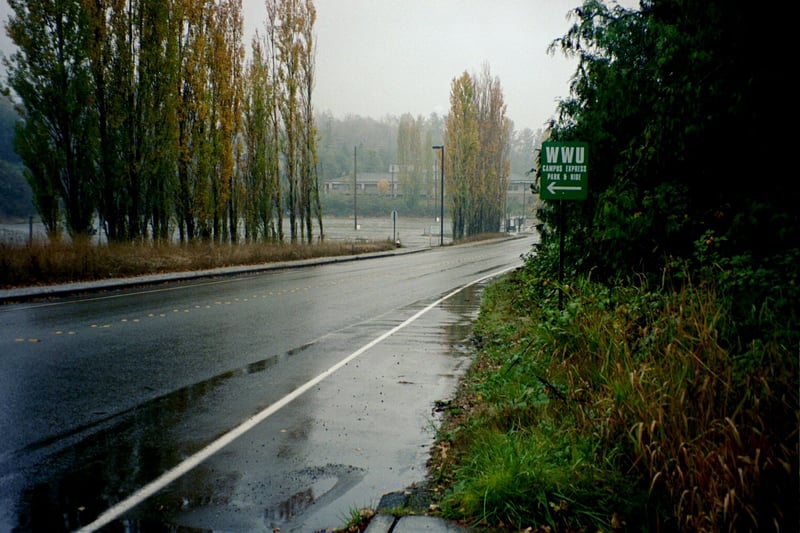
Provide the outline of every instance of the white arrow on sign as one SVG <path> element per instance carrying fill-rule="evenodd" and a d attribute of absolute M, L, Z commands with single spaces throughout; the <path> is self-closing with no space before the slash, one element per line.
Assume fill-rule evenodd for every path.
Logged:
<path fill-rule="evenodd" d="M 556 194 L 557 191 L 580 191 L 582 188 L 579 186 L 556 186 L 555 183 L 557 182 L 550 182 L 547 188 L 551 194 Z"/>

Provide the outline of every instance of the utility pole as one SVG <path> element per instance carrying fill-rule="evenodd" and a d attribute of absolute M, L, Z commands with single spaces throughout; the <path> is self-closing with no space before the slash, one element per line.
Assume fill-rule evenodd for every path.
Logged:
<path fill-rule="evenodd" d="M 441 169 L 440 178 L 440 192 L 441 190 L 440 199 L 440 246 L 443 246 L 443 220 L 444 222 L 443 213 L 444 189 L 444 145 L 437 145 L 432 147 L 435 150 L 440 150 L 441 158 L 440 171 Z"/>
<path fill-rule="evenodd" d="M 354 172 L 353 176 L 354 180 L 353 192 L 354 204 L 354 230 L 358 231 L 357 212 L 357 148 L 358 147 L 354 146 Z"/>
<path fill-rule="evenodd" d="M 390 164 L 389 169 L 391 177 L 391 197 L 395 199 L 395 184 L 394 175 L 399 169 L 397 165 L 395 164 Z"/>

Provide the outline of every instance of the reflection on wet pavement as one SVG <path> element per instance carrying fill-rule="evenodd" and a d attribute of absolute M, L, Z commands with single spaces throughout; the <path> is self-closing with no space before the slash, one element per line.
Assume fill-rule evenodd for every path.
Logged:
<path fill-rule="evenodd" d="M 307 485 L 307 488 L 291 495 L 273 507 L 266 510 L 265 515 L 266 522 L 270 527 L 277 528 L 302 515 L 311 505 L 323 503 L 328 495 L 344 493 L 361 480 L 366 472 L 362 469 L 353 466 L 328 464 L 324 466 L 306 468 L 297 473 L 296 482 L 300 485 Z"/>
<path fill-rule="evenodd" d="M 2 521 L 13 520 L 15 528 L 21 531 L 70 531 L 88 523 L 105 510 L 207 444 L 216 435 L 210 434 L 204 439 L 182 446 L 171 436 L 186 419 L 202 410 L 210 397 L 224 388 L 233 387 L 238 379 L 265 372 L 280 361 L 297 354 L 309 347 L 304 346 L 285 354 L 272 356 L 229 371 L 154 399 L 129 410 L 102 418 L 91 424 L 75 428 L 31 444 L 6 457 L 0 465 L 0 477 L 3 481 L 0 491 L 1 511 L 10 515 L 9 505 L 15 507 L 16 519 L 9 517 Z M 15 494 L 19 497 L 16 503 L 11 501 Z"/>

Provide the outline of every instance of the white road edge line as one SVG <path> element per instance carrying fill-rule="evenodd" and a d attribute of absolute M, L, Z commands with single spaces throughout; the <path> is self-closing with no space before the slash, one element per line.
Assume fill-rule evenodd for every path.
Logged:
<path fill-rule="evenodd" d="M 188 472 L 285 406 L 371 348 L 407 326 L 443 302 L 467 288 L 490 278 L 501 275 L 517 267 L 512 266 L 482 277 L 464 285 L 430 304 L 400 324 L 384 333 L 290 393 L 247 420 L 198 452 L 183 461 L 125 499 L 112 506 L 87 525 L 79 529 L 76 533 L 91 533 L 108 524 Z"/>

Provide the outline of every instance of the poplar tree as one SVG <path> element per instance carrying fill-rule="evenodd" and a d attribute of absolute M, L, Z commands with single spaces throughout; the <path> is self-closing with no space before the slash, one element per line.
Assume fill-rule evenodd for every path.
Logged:
<path fill-rule="evenodd" d="M 243 113 L 243 82 L 244 56 L 243 33 L 242 0 L 229 0 L 228 14 L 229 26 L 229 31 L 227 35 L 227 50 L 231 60 L 231 68 L 229 72 L 231 91 L 229 105 L 232 121 L 229 132 L 231 147 L 231 162 L 232 166 L 228 213 L 230 240 L 234 243 L 239 241 L 238 234 L 240 215 L 240 207 L 244 193 L 242 167 L 243 149 L 242 131 Z"/>
<path fill-rule="evenodd" d="M 207 138 L 209 109 L 206 79 L 206 37 L 205 26 L 208 3 L 191 0 L 176 0 L 181 26 L 178 57 L 181 66 L 177 113 L 178 119 L 178 195 L 176 203 L 179 231 L 181 242 L 193 240 L 198 237 L 210 238 L 206 201 L 208 197 L 207 175 L 210 164 L 210 143 Z"/>
<path fill-rule="evenodd" d="M 208 90 L 210 110 L 208 128 L 211 144 L 212 164 L 209 168 L 209 196 L 206 201 L 211 217 L 211 236 L 215 241 L 236 240 L 237 219 L 234 174 L 234 154 L 236 138 L 240 130 L 241 66 L 243 51 L 241 44 L 242 27 L 241 0 L 224 0 L 210 6 L 208 13 L 209 22 L 207 29 L 209 40 L 207 52 L 209 56 L 208 67 Z"/>
<path fill-rule="evenodd" d="M 477 111 L 478 118 L 480 150 L 477 175 L 472 187 L 471 198 L 480 200 L 472 202 L 472 210 L 469 216 L 468 235 L 494 231 L 501 226 L 500 221 L 505 227 L 505 201 L 510 173 L 509 155 L 511 136 L 511 122 L 506 116 L 506 106 L 499 78 L 492 76 L 489 68 L 486 64 L 476 83 Z"/>
<path fill-rule="evenodd" d="M 31 187 L 33 203 L 45 228 L 49 240 L 55 242 L 60 240 L 62 232 L 62 213 L 60 205 L 60 195 L 58 179 L 60 172 L 60 165 L 55 152 L 52 148 L 52 139 L 48 130 L 46 120 L 38 113 L 34 111 L 25 111 L 24 116 L 24 122 L 17 123 L 14 141 L 14 148 L 24 164 L 23 175 Z"/>
<path fill-rule="evenodd" d="M 474 179 L 478 171 L 478 160 L 480 145 L 477 110 L 475 105 L 476 91 L 474 79 L 466 71 L 458 78 L 454 78 L 451 85 L 450 102 L 450 110 L 445 122 L 445 193 L 452 221 L 452 234 L 454 240 L 463 239 L 467 234 L 467 217 L 470 209 L 469 182 Z"/>
<path fill-rule="evenodd" d="M 138 57 L 137 77 L 135 82 L 137 125 L 135 129 L 136 147 L 135 173 L 141 184 L 137 201 L 140 207 L 136 214 L 137 235 L 145 236 L 149 225 L 153 239 L 166 240 L 169 236 L 170 220 L 173 212 L 172 201 L 176 189 L 177 123 L 176 117 L 178 68 L 177 21 L 171 7 L 172 3 L 161 0 L 139 0 L 137 41 Z"/>
<path fill-rule="evenodd" d="M 290 216 L 292 239 L 312 240 L 312 220 L 315 215 L 323 233 L 317 178 L 317 141 L 313 105 L 315 8 L 310 0 L 268 0 L 267 40 L 254 41 L 245 99 L 242 0 L 10 0 L 15 16 L 9 18 L 7 29 L 19 50 L 7 60 L 10 87 L 18 97 L 21 116 L 16 142 L 37 207 L 50 236 L 58 238 L 62 223 L 73 238 L 91 234 L 96 216 L 109 241 L 140 238 L 169 239 L 176 227 L 182 243 L 198 239 L 237 242 L 243 220 L 246 239 L 269 238 L 283 241 L 282 216 L 286 205 Z"/>
<path fill-rule="evenodd" d="M 509 154 L 512 124 L 505 114 L 506 107 L 499 79 L 491 76 L 489 67 L 485 66 L 481 76 L 477 77 L 464 72 L 461 77 L 453 80 L 451 88 L 451 108 L 445 124 L 445 134 L 447 150 L 446 169 L 446 181 L 448 202 L 451 207 L 454 239 L 485 232 L 496 231 L 504 218 L 505 198 L 510 172 Z"/>
<path fill-rule="evenodd" d="M 277 69 L 274 73 L 280 85 L 280 90 L 276 94 L 282 121 L 284 171 L 282 181 L 286 187 L 286 199 L 285 204 L 288 211 L 290 239 L 293 243 L 297 241 L 298 235 L 297 219 L 298 215 L 298 110 L 297 106 L 299 58 L 297 26 L 298 22 L 297 0 L 288 1 L 268 0 L 267 4 L 270 15 L 273 40 L 273 52 Z"/>
<path fill-rule="evenodd" d="M 226 150 L 227 111 L 224 105 L 228 90 L 224 72 L 229 68 L 228 59 L 225 54 L 224 31 L 219 25 L 224 22 L 224 17 L 220 15 L 220 5 L 213 3 L 208 8 L 206 63 L 207 67 L 206 78 L 209 112 L 207 129 L 210 145 L 211 160 L 207 170 L 207 196 L 204 201 L 207 210 L 208 238 L 214 241 L 220 241 L 222 234 L 221 227 L 225 218 L 224 211 L 227 202 L 228 188 L 230 176 L 227 171 L 229 167 L 229 156 Z"/>
<path fill-rule="evenodd" d="M 269 76 L 269 66 L 262 37 L 257 33 L 251 44 L 251 56 L 245 76 L 245 86 L 243 133 L 245 141 L 244 173 L 245 187 L 245 202 L 243 208 L 245 239 L 250 242 L 270 237 L 272 227 L 274 186 L 277 180 L 270 173 L 271 120 L 273 103 L 272 96 L 272 85 Z"/>
<path fill-rule="evenodd" d="M 416 126 L 412 116 L 407 113 L 401 115 L 398 127 L 397 144 L 397 158 L 398 172 L 396 178 L 398 184 L 404 189 L 404 183 L 409 180 L 409 176 L 412 171 L 414 163 L 414 156 L 412 148 L 412 140 Z M 394 191 L 392 190 L 392 194 L 394 197 Z"/>
<path fill-rule="evenodd" d="M 124 184 L 119 159 L 121 145 L 118 141 L 120 125 L 125 121 L 124 105 L 117 100 L 118 88 L 120 64 L 118 51 L 121 38 L 123 47 L 128 31 L 114 32 L 121 17 L 125 17 L 123 0 L 84 0 L 83 4 L 89 20 L 89 32 L 88 48 L 91 70 L 94 81 L 95 101 L 98 114 L 99 151 L 98 172 L 98 214 L 108 240 L 117 240 L 126 237 L 124 196 L 120 192 Z"/>
<path fill-rule="evenodd" d="M 97 211 L 108 240 L 147 237 L 148 229 L 152 230 L 152 239 L 168 239 L 174 208 L 175 180 L 177 152 L 177 102 L 179 10 L 175 9 L 175 3 L 158 0 L 82 0 L 82 6 L 89 20 L 90 36 L 88 43 L 97 118 L 98 143 L 97 168 L 99 188 Z"/>
<path fill-rule="evenodd" d="M 286 187 L 285 205 L 289 216 L 290 240 L 295 243 L 304 233 L 298 229 L 305 220 L 310 224 L 311 204 L 316 181 L 312 176 L 316 171 L 316 149 L 315 130 L 310 97 L 313 87 L 313 26 L 316 19 L 316 11 L 311 0 L 267 0 L 267 33 L 270 45 L 272 76 L 276 83 L 276 89 L 273 93 L 277 105 L 273 113 L 275 142 L 280 146 L 279 152 L 283 162 L 281 183 Z M 282 217 L 279 217 L 279 238 L 282 239 Z M 307 237 L 311 241 L 310 225 L 306 225 Z"/>
<path fill-rule="evenodd" d="M 318 160 L 317 145 L 317 130 L 313 110 L 312 98 L 315 76 L 315 54 L 316 48 L 313 30 L 316 19 L 316 10 L 311 0 L 305 0 L 305 16 L 301 29 L 302 36 L 300 62 L 301 85 L 300 98 L 301 105 L 300 112 L 303 124 L 301 132 L 302 144 L 302 151 L 300 163 L 301 183 L 301 218 L 304 224 L 306 242 L 311 243 L 313 234 L 313 216 L 317 220 L 320 236 L 323 236 L 322 210 L 319 195 L 319 187 L 317 169 Z"/>
<path fill-rule="evenodd" d="M 267 15 L 266 28 L 270 71 L 269 75 L 272 80 L 270 124 L 271 128 L 271 141 L 269 145 L 269 175 L 273 181 L 271 189 L 273 193 L 272 201 L 275 212 L 275 239 L 281 242 L 285 239 L 283 226 L 284 212 L 283 192 L 281 169 L 281 156 L 285 142 L 285 136 L 281 124 L 281 101 L 283 89 L 282 77 L 280 73 L 278 53 L 279 28 L 282 24 L 279 14 L 278 0 L 266 0 Z"/>
<path fill-rule="evenodd" d="M 43 217 L 51 235 L 57 235 L 61 216 L 53 213 L 59 203 L 63 203 L 64 220 L 68 232 L 74 239 L 87 237 L 92 230 L 97 190 L 94 164 L 97 145 L 95 108 L 92 104 L 92 77 L 87 56 L 90 28 L 86 14 L 78 0 L 9 0 L 9 6 L 15 14 L 8 19 L 7 32 L 18 48 L 6 63 L 9 83 L 21 101 L 19 108 L 22 116 L 17 142 L 20 157 L 28 169 L 25 174 L 31 185 L 37 204 L 46 208 Z"/>

